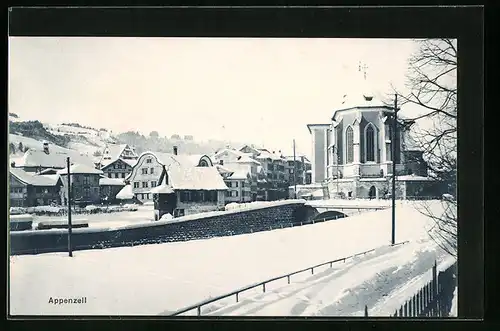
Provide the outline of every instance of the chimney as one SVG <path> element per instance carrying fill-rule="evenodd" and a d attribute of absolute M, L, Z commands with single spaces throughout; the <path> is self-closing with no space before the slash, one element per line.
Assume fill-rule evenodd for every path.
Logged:
<path fill-rule="evenodd" d="M 179 147 L 175 146 L 173 148 L 173 153 L 174 155 L 178 155 L 178 148 Z"/>
<path fill-rule="evenodd" d="M 219 160 L 219 164 L 222 165 L 224 164 L 224 160 Z"/>
<path fill-rule="evenodd" d="M 49 143 L 45 141 L 43 143 L 43 151 L 47 154 L 49 154 L 50 153 L 49 148 Z"/>

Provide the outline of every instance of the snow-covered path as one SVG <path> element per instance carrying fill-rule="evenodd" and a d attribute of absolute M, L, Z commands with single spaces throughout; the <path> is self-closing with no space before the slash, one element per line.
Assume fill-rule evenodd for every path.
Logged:
<path fill-rule="evenodd" d="M 281 286 L 262 294 L 248 295 L 241 293 L 239 303 L 234 303 L 234 297 L 207 306 L 202 309 L 203 315 L 230 316 L 363 316 L 365 304 L 370 308 L 370 316 L 388 316 L 392 313 L 407 299 L 419 290 L 422 284 L 408 281 L 415 279 L 430 281 L 431 269 L 436 259 L 439 264 L 448 257 L 445 253 L 431 245 L 425 240 L 394 247 L 382 247 L 364 256 L 357 257 L 344 263 L 335 263 L 331 269 L 327 265 L 324 270 L 304 280 Z M 403 297 L 401 289 L 405 292 Z"/>
<path fill-rule="evenodd" d="M 338 220 L 310 225 L 235 236 L 192 241 L 74 252 L 74 257 L 70 258 L 64 253 L 56 253 L 10 257 L 10 314 L 17 315 L 153 315 L 175 311 L 208 298 L 221 295 L 251 284 L 317 264 L 351 255 L 389 244 L 391 235 L 391 210 L 382 210 L 362 214 Z M 398 242 L 409 240 L 428 240 L 427 229 L 432 225 L 427 218 L 414 209 L 412 203 L 398 203 L 396 237 Z M 51 297 L 69 298 L 87 296 L 87 304 L 54 305 L 47 303 Z M 440 201 L 433 204 L 440 211 Z M 423 244 L 432 248 L 432 241 Z"/>

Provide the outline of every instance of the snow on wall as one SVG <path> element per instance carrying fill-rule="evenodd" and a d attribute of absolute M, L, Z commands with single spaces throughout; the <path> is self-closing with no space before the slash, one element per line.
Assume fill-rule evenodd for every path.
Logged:
<path fill-rule="evenodd" d="M 74 229 L 72 241 L 76 250 L 83 249 L 114 247 L 152 243 L 183 241 L 201 239 L 263 231 L 273 228 L 288 227 L 303 221 L 296 219 L 296 210 L 304 205 L 302 200 L 287 203 L 283 202 L 277 202 L 264 208 L 255 208 L 194 214 L 169 220 L 162 220 L 151 223 L 143 223 L 103 229 L 98 233 L 84 229 Z M 24 236 L 19 234 L 11 235 L 11 254 L 31 254 L 63 251 L 67 251 L 67 231 L 63 230 L 61 232 L 45 231 L 27 232 Z"/>

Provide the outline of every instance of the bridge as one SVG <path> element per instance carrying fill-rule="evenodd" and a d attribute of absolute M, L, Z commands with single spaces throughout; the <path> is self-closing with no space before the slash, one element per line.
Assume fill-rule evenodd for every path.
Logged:
<path fill-rule="evenodd" d="M 316 200 L 306 202 L 305 206 L 308 206 L 316 209 L 317 213 L 314 217 L 315 220 L 320 219 L 332 219 L 341 216 L 343 217 L 356 215 L 361 213 L 386 209 L 391 206 L 389 201 L 351 200 Z"/>

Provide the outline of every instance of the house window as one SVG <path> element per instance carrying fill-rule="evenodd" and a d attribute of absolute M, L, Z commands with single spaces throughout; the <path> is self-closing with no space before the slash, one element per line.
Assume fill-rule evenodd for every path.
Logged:
<path fill-rule="evenodd" d="M 115 178 L 119 178 L 119 173 L 115 173 Z"/>
<path fill-rule="evenodd" d="M 234 197 L 238 197 L 238 191 L 232 191 L 232 196 Z"/>
<path fill-rule="evenodd" d="M 152 163 L 152 159 L 151 158 L 147 158 L 149 159 L 146 159 L 146 163 L 149 163 L 147 164 Z"/>
<path fill-rule="evenodd" d="M 245 181 L 241 182 L 241 186 L 242 188 L 245 187 L 245 182 L 243 182 Z"/>
<path fill-rule="evenodd" d="M 233 183 L 236 185 L 233 187 L 238 187 L 238 182 Z"/>
<path fill-rule="evenodd" d="M 151 181 L 151 186 L 152 188 L 156 187 L 156 181 Z"/>
<path fill-rule="evenodd" d="M 146 182 L 142 182 L 142 188 L 147 188 L 148 186 L 148 182 L 144 181 Z"/>
<path fill-rule="evenodd" d="M 228 181 L 229 182 L 225 182 L 227 187 L 229 188 L 232 187 L 232 183 Z"/>
<path fill-rule="evenodd" d="M 134 187 L 135 188 L 139 188 L 140 185 L 139 182 L 138 183 L 137 181 L 133 183 Z"/>
<path fill-rule="evenodd" d="M 206 160 L 202 160 L 200 163 L 200 167 L 208 167 L 208 162 L 207 164 Z"/>
<path fill-rule="evenodd" d="M 366 162 L 375 161 L 375 133 L 372 125 L 370 123 L 366 129 L 365 133 L 366 151 Z"/>
<path fill-rule="evenodd" d="M 112 178 L 112 173 L 108 173 L 108 178 Z"/>
<path fill-rule="evenodd" d="M 145 175 L 148 173 L 148 169 L 146 168 L 142 168 L 142 174 Z"/>
<path fill-rule="evenodd" d="M 121 178 L 125 178 L 126 176 L 125 172 L 124 174 L 123 172 L 121 175 Z"/>
<path fill-rule="evenodd" d="M 352 127 L 348 127 L 346 130 L 346 163 L 351 163 L 353 162 L 354 152 L 353 131 Z"/>
<path fill-rule="evenodd" d="M 83 190 L 83 195 L 85 198 L 89 198 L 90 196 L 90 188 L 86 187 Z"/>
<path fill-rule="evenodd" d="M 154 168 L 150 168 L 150 174 L 154 174 Z"/>
<path fill-rule="evenodd" d="M 90 185 L 90 176 L 88 175 L 84 175 L 83 180 L 83 184 L 86 185 Z"/>

